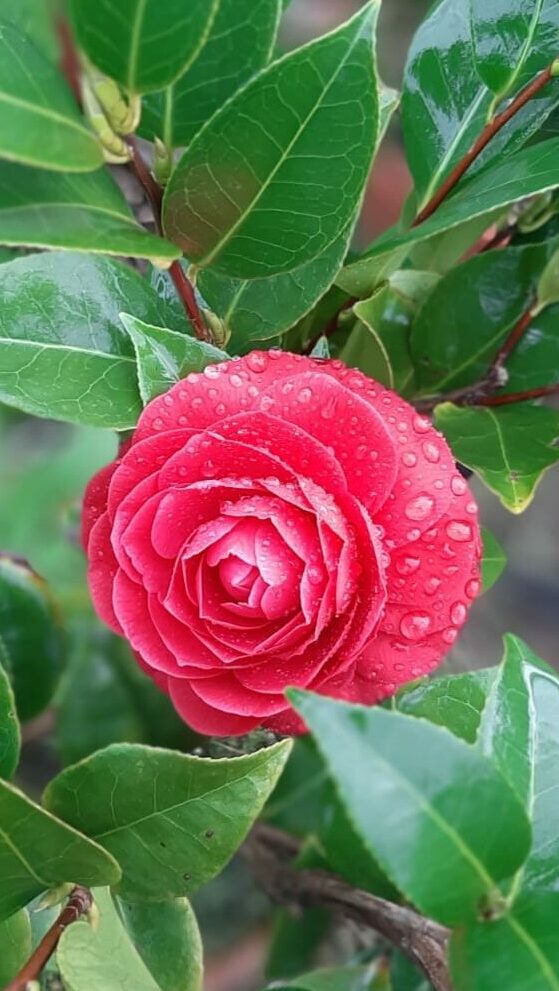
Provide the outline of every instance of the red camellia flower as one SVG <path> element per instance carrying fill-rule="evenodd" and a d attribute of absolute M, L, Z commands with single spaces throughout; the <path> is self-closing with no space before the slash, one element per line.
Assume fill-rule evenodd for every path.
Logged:
<path fill-rule="evenodd" d="M 125 453 L 91 480 L 84 499 L 83 536 L 89 559 L 89 584 L 98 613 L 111 628 L 128 639 L 142 667 L 168 692 L 179 714 L 196 730 L 213 735 L 242 734 L 259 725 L 287 734 L 305 729 L 283 696 L 287 685 L 306 687 L 323 694 L 370 704 L 392 694 L 398 686 L 432 670 L 450 648 L 479 589 L 480 540 L 476 506 L 442 436 L 403 399 L 342 363 L 269 350 L 209 367 L 201 374 L 192 374 L 146 406 Z"/>

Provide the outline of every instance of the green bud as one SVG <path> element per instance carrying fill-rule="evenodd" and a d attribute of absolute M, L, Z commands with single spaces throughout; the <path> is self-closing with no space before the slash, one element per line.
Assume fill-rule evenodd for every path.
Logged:
<path fill-rule="evenodd" d="M 162 141 L 157 137 L 155 137 L 154 146 L 154 174 L 156 179 L 161 186 L 165 186 L 169 181 L 173 167 L 173 155 L 172 150 Z"/>
<path fill-rule="evenodd" d="M 36 910 L 38 912 L 53 908 L 61 904 L 66 900 L 73 888 L 73 883 L 62 883 L 62 884 L 45 892 L 38 903 Z"/>
<path fill-rule="evenodd" d="M 126 144 L 121 137 L 114 132 L 98 101 L 88 77 L 84 75 L 81 82 L 82 99 L 83 107 L 86 116 L 97 135 L 102 146 L 105 161 L 111 164 L 122 164 L 130 161 L 130 152 Z"/>

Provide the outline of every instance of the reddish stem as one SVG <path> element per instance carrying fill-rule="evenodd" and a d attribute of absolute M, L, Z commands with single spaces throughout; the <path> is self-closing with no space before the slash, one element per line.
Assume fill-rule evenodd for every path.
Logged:
<path fill-rule="evenodd" d="M 415 227 L 427 220 L 438 208 L 456 186 L 462 177 L 497 133 L 532 99 L 547 85 L 553 77 L 553 62 L 543 70 L 525 87 L 520 91 L 505 110 L 495 116 L 485 127 L 472 146 L 459 162 L 422 210 L 418 213 L 411 227 Z"/>
<path fill-rule="evenodd" d="M 536 313 L 534 303 L 531 303 L 514 326 L 503 343 L 493 361 L 487 378 L 497 379 L 508 357 L 523 337 L 529 328 Z"/>
<path fill-rule="evenodd" d="M 169 267 L 169 273 L 174 283 L 178 295 L 195 332 L 197 338 L 205 342 L 212 342 L 212 336 L 204 321 L 196 300 L 194 287 L 186 275 L 178 259 Z M 162 234 L 161 216 L 163 193 L 161 186 L 157 183 L 148 168 L 140 152 L 136 139 L 130 135 L 126 140 L 131 153 L 131 166 L 138 180 L 144 188 L 152 207 L 155 222 L 158 233 Z"/>
<path fill-rule="evenodd" d="M 539 387 L 529 390 L 504 395 L 490 396 L 483 397 L 476 401 L 476 405 L 493 407 L 511 404 L 540 398 L 553 395 L 559 394 L 559 383 L 551 385 Z"/>
<path fill-rule="evenodd" d="M 27 962 L 12 981 L 5 986 L 3 991 L 25 991 L 29 982 L 36 980 L 55 951 L 61 937 L 66 928 L 76 921 L 90 909 L 93 901 L 91 892 L 84 887 L 76 886 L 71 893 L 69 900 L 55 922 L 47 932 Z"/>

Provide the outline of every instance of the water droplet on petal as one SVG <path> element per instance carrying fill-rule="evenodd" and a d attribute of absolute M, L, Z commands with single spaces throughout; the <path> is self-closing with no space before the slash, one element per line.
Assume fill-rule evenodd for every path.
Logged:
<path fill-rule="evenodd" d="M 414 612 L 405 614 L 400 621 L 400 632 L 407 640 L 417 641 L 423 639 L 428 633 L 430 629 L 432 621 L 430 615 L 425 612 Z"/>
<path fill-rule="evenodd" d="M 267 360 L 265 355 L 254 352 L 248 355 L 246 359 L 247 365 L 253 372 L 260 373 L 264 372 L 267 367 Z"/>
<path fill-rule="evenodd" d="M 431 424 L 428 418 L 420 416 L 415 416 L 413 422 L 413 427 L 417 433 L 425 433 L 431 429 Z"/>
<path fill-rule="evenodd" d="M 434 595 L 442 584 L 442 580 L 434 576 L 430 577 L 424 585 L 425 591 L 428 595 Z"/>
<path fill-rule="evenodd" d="M 458 475 L 454 475 L 451 480 L 451 488 L 452 492 L 456 495 L 460 495 L 464 494 L 467 488 L 467 483 L 462 477 Z"/>
<path fill-rule="evenodd" d="M 310 402 L 312 398 L 312 391 L 309 387 L 305 387 L 300 390 L 298 394 L 298 398 L 300 402 L 305 404 Z"/>
<path fill-rule="evenodd" d="M 455 628 L 448 628 L 442 632 L 442 638 L 445 643 L 449 645 L 453 644 L 457 638 L 458 632 Z"/>
<path fill-rule="evenodd" d="M 402 460 L 403 464 L 407 467 L 414 467 L 417 463 L 417 456 L 412 452 L 404 452 L 402 455 Z"/>
<path fill-rule="evenodd" d="M 159 430 L 163 429 L 164 425 L 164 420 L 160 417 L 158 417 L 154 419 L 153 424 L 154 429 L 158 431 Z"/>
<path fill-rule="evenodd" d="M 471 501 L 467 503 L 466 508 L 466 512 L 471 515 L 476 515 L 478 511 L 478 508 L 476 502 L 472 501 Z"/>
<path fill-rule="evenodd" d="M 241 388 L 243 385 L 243 381 L 240 375 L 236 374 L 229 375 L 229 380 L 231 385 L 236 388 Z"/>
<path fill-rule="evenodd" d="M 480 584 L 479 580 L 471 579 L 473 580 L 468 581 L 465 587 L 465 592 L 469 599 L 475 599 L 479 592 L 480 588 Z"/>
<path fill-rule="evenodd" d="M 426 459 L 431 463 L 437 463 L 440 459 L 440 453 L 439 449 L 435 443 L 427 441 L 423 443 L 422 448 Z"/>
<path fill-rule="evenodd" d="M 435 504 L 434 499 L 426 493 L 422 493 L 409 501 L 405 507 L 404 512 L 407 518 L 416 521 L 421 521 L 427 518 L 433 509 Z"/>
<path fill-rule="evenodd" d="M 467 610 L 465 605 L 460 602 L 455 602 L 451 608 L 450 614 L 452 623 L 458 626 L 462 625 L 466 618 L 467 614 Z"/>
<path fill-rule="evenodd" d="M 419 558 L 406 555 L 396 560 L 395 565 L 396 571 L 403 576 L 409 576 L 416 572 L 420 566 L 421 562 Z"/>
<path fill-rule="evenodd" d="M 472 526 L 468 523 L 454 520 L 449 522 L 446 527 L 446 533 L 450 539 L 456 542 L 466 542 L 472 539 Z"/>

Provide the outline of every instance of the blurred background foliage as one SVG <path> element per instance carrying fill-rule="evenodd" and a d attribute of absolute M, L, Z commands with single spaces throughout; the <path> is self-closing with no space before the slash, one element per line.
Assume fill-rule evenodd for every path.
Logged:
<path fill-rule="evenodd" d="M 85 561 L 79 545 L 80 496 L 90 476 L 115 455 L 115 434 L 42 421 L 0 407 L 0 549 L 23 559 L 48 582 L 64 620 L 66 663 L 46 713 L 24 724 L 20 782 L 34 795 L 61 763 L 73 762 L 110 742 L 127 740 L 183 749 L 197 748 L 201 742 L 181 724 L 169 703 L 139 671 L 124 643 L 100 627 L 92 614 L 85 581 Z M 453 672 L 496 663 L 501 654 L 501 631 L 509 628 L 526 640 L 541 657 L 553 659 L 558 639 L 559 545 L 556 536 L 557 472 L 545 476 L 534 504 L 521 517 L 510 516 L 488 492 L 475 485 L 483 521 L 506 547 L 509 566 L 493 591 L 475 604 L 472 616 L 446 665 Z M 263 896 L 257 893 L 241 864 L 236 861 L 195 900 L 210 961 L 206 991 L 248 991 L 261 986 L 265 944 L 269 941 L 269 910 Z M 403 157 L 397 114 L 374 170 L 357 239 L 363 245 L 395 221 L 412 184 Z M 421 0 L 384 0 L 381 18 L 379 55 L 382 75 L 387 84 L 398 87 L 409 40 L 427 5 Z M 283 48 L 293 47 L 339 24 L 360 5 L 358 0 L 292 0 L 282 40 Z M 284 917 L 276 927 L 275 946 L 280 953 L 283 940 L 292 940 L 291 928 L 309 947 L 320 940 L 329 921 L 310 912 L 304 939 L 298 923 Z M 328 955 L 335 961 L 337 948 L 350 944 L 366 953 L 357 933 L 344 931 L 329 941 Z M 0 263 L 12 255 L 1 252 Z"/>

